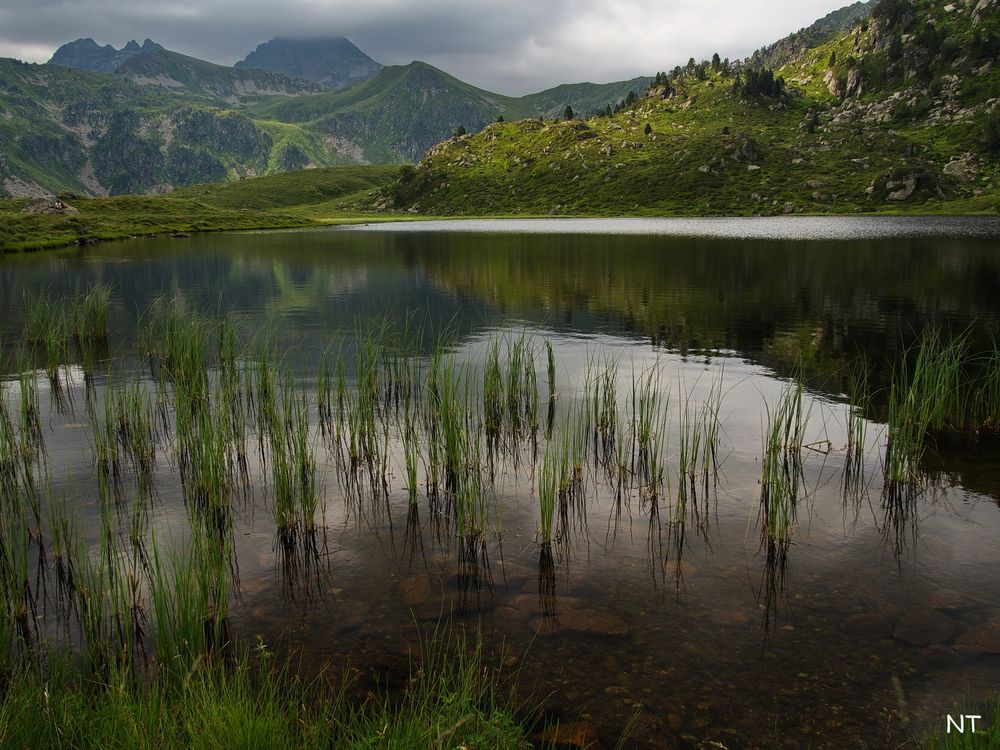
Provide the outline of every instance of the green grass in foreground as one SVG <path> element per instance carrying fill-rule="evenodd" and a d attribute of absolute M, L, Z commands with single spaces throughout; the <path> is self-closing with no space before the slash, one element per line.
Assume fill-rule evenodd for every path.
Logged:
<path fill-rule="evenodd" d="M 96 240 L 111 240 L 164 233 L 289 228 L 358 220 L 363 217 L 353 206 L 367 193 L 391 181 L 396 176 L 397 166 L 365 166 L 309 170 L 218 185 L 204 185 L 181 189 L 164 196 L 128 196 L 68 200 L 80 213 L 61 214 L 23 213 L 27 200 L 0 200 L 0 252 L 48 248 Z"/>
<path fill-rule="evenodd" d="M 0 748 L 73 748 L 77 750 L 116 748 L 146 748 L 164 750 L 187 748 L 519 748 L 528 746 L 525 729 L 514 717 L 512 695 L 501 693 L 503 680 L 483 663 L 478 649 L 468 653 L 457 643 L 454 648 L 436 648 L 413 673 L 405 695 L 396 701 L 385 695 L 369 695 L 362 705 L 348 698 L 348 686 L 323 676 L 310 680 L 272 667 L 269 652 L 263 651 L 228 666 L 213 658 L 199 660 L 185 673 L 162 672 L 147 683 L 124 671 L 102 678 L 83 678 L 73 668 L 41 674 L 35 667 L 23 667 L 0 681 Z"/>
<path fill-rule="evenodd" d="M 976 731 L 972 733 L 970 720 L 965 721 L 965 733 L 960 733 L 954 730 L 950 733 L 943 732 L 928 739 L 923 746 L 930 750 L 981 750 L 985 748 L 1000 748 L 1000 697 L 995 704 L 986 710 L 968 708 L 961 713 L 974 714 L 982 714 L 981 718 L 976 722 Z M 957 722 L 959 711 L 953 714 Z"/>

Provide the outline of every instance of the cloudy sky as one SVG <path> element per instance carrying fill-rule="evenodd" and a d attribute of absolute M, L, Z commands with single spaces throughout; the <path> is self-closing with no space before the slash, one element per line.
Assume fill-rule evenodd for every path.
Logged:
<path fill-rule="evenodd" d="M 179 0 L 0 0 L 0 57 L 13 57 L 32 62 L 45 62 L 59 44 L 84 36 L 119 47 L 129 40 L 150 37 L 170 49 L 227 65 L 239 60 L 261 42 L 275 36 L 345 35 L 379 62 L 391 65 L 422 59 L 480 87 L 517 96 L 564 82 L 621 80 L 673 67 L 691 57 L 704 58 L 715 52 L 735 59 L 806 25 L 851 0 L 463 0 Z"/>

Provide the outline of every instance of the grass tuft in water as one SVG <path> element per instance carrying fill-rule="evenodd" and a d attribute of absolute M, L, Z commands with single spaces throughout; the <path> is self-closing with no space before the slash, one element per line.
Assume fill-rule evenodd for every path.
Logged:
<path fill-rule="evenodd" d="M 805 427 L 809 417 L 804 408 L 804 388 L 802 378 L 797 376 L 792 384 L 786 385 L 776 405 L 766 405 L 766 421 L 762 431 L 763 446 L 762 469 L 760 481 L 761 491 L 760 517 L 763 537 L 767 540 L 781 542 L 789 540 L 794 523 L 802 476 L 802 452 Z"/>

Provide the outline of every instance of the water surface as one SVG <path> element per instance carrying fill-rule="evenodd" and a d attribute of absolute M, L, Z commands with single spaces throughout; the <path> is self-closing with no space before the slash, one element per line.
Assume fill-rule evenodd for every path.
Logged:
<path fill-rule="evenodd" d="M 634 375 L 657 367 L 675 429 L 685 401 L 698 405 L 714 382 L 723 386 L 720 464 L 698 521 L 679 525 L 654 516 L 635 487 L 623 498 L 596 466 L 584 472 L 583 492 L 555 549 L 553 579 L 539 563 L 538 510 L 530 442 L 501 462 L 493 494 L 503 516 L 488 538 L 490 586 L 471 579 L 453 538 L 421 496 L 419 518 L 409 515 L 401 455 L 395 446 L 386 509 L 362 514 L 347 498 L 330 453 L 317 441 L 325 512 L 314 555 L 296 561 L 277 542 L 264 482 L 234 531 L 240 575 L 232 606 L 233 629 L 301 649 L 309 663 L 353 664 L 370 677 L 401 681 L 417 641 L 417 623 L 434 623 L 445 613 L 480 628 L 487 643 L 524 658 L 521 685 L 535 690 L 554 717 L 590 719 L 610 746 L 635 714 L 632 746 L 887 747 L 944 724 L 963 702 L 993 700 L 1000 673 L 1000 580 L 998 453 L 990 446 L 932 454 L 926 458 L 927 485 L 905 515 L 883 503 L 878 409 L 871 416 L 862 492 L 844 492 L 844 399 L 849 365 L 864 356 L 876 385 L 886 383 L 892 366 L 927 327 L 968 334 L 971 347 L 984 347 L 1000 333 L 1000 224 L 991 219 L 568 220 L 433 222 L 324 230 L 196 236 L 187 240 L 152 239 L 0 260 L 0 332 L 9 374 L 21 336 L 25 290 L 68 296 L 98 281 L 115 286 L 114 335 L 108 359 L 89 374 L 96 389 L 145 369 L 134 346 L 142 312 L 161 296 L 207 316 L 237 315 L 247 337 L 266 328 L 301 383 L 312 389 L 321 353 L 344 342 L 349 357 L 358 327 L 376 318 L 412 332 L 413 351 L 427 357 L 437 334 L 450 330 L 457 359 L 477 368 L 495 337 L 525 332 L 539 341 L 536 368 L 544 406 L 548 399 L 542 339 L 551 341 L 557 361 L 558 415 L 571 409 L 594 358 L 617 357 L 621 412 Z M 761 419 L 797 371 L 807 379 L 810 414 L 803 489 L 790 545 L 778 556 L 759 534 Z M 87 415 L 45 403 L 45 436 L 52 480 L 93 523 L 97 493 Z M 155 530 L 182 534 L 186 512 L 175 466 L 167 449 L 158 464 Z M 66 361 L 77 405 L 84 403 L 82 362 Z M 677 457 L 676 441 L 667 447 L 668 463 Z"/>

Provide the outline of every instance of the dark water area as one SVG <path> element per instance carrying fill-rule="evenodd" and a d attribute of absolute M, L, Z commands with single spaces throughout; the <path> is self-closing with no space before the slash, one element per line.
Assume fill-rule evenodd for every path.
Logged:
<path fill-rule="evenodd" d="M 84 390 L 147 374 L 135 342 L 145 313 L 158 297 L 207 317 L 235 316 L 246 338 L 264 331 L 308 392 L 323 352 L 342 345 L 351 360 L 358 330 L 375 319 L 405 334 L 423 358 L 446 330 L 456 359 L 476 372 L 495 337 L 523 333 L 551 343 L 557 365 L 556 423 L 584 397 L 588 363 L 616 359 L 620 419 L 628 421 L 627 395 L 636 374 L 656 371 L 672 431 L 665 448 L 669 495 L 678 494 L 677 459 L 685 403 L 700 405 L 717 384 L 722 393 L 718 472 L 695 500 L 697 519 L 655 514 L 636 487 L 617 488 L 596 465 L 583 470 L 582 489 L 547 557 L 539 541 L 535 463 L 529 443 L 511 450 L 498 464 L 490 496 L 496 511 L 478 567 L 462 556 L 454 533 L 422 494 L 415 511 L 408 501 L 401 448 L 393 440 L 386 502 L 366 508 L 354 501 L 322 440 L 316 439 L 322 501 L 320 529 L 307 545 L 283 546 L 269 512 L 264 478 L 233 529 L 239 572 L 229 611 L 234 632 L 293 648 L 310 668 L 352 665 L 374 683 L 403 684 L 421 631 L 442 619 L 480 631 L 490 656 L 521 668 L 520 686 L 538 697 L 551 717 L 589 720 L 609 747 L 631 725 L 627 747 L 896 747 L 944 727 L 946 714 L 996 699 L 1000 676 L 1000 447 L 985 445 L 926 454 L 925 481 L 913 502 L 902 510 L 883 501 L 884 428 L 876 408 L 869 417 L 861 483 L 845 488 L 846 384 L 851 365 L 863 357 L 879 385 L 927 328 L 968 337 L 970 349 L 988 349 L 1000 335 L 1000 222 L 987 219 L 739 220 L 710 221 L 457 222 L 143 240 L 0 260 L 0 360 L 13 404 L 27 293 L 69 298 L 98 282 L 114 288 L 108 356 L 91 372 L 69 354 L 62 369 L 77 408 L 60 409 L 42 393 L 48 476 L 89 528 L 97 528 L 97 483 Z M 807 380 L 808 424 L 799 501 L 788 545 L 769 544 L 759 529 L 763 421 L 797 371 Z M 186 507 L 171 448 L 164 446 L 156 467 L 156 502 L 150 526 L 159 538 L 184 538 Z M 544 348 L 538 348 L 536 368 L 544 409 L 548 401 Z"/>

